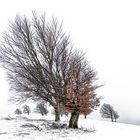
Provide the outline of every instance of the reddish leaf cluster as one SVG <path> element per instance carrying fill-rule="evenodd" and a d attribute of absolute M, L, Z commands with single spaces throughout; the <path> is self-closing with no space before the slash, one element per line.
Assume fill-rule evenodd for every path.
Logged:
<path fill-rule="evenodd" d="M 93 106 L 98 106 L 99 104 L 99 100 L 100 99 L 96 98 L 96 94 L 94 92 L 93 88 L 91 84 L 84 84 L 79 87 L 77 86 L 79 85 L 71 85 L 67 86 L 67 97 L 65 105 L 66 110 L 69 112 L 78 112 L 76 113 L 87 115 L 93 111 Z"/>

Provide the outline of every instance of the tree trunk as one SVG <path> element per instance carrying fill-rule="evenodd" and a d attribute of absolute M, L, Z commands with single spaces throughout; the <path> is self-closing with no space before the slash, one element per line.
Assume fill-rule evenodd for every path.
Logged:
<path fill-rule="evenodd" d="M 112 123 L 114 121 L 112 115 L 111 118 Z"/>
<path fill-rule="evenodd" d="M 85 115 L 85 120 L 87 118 L 85 114 L 84 117 Z"/>
<path fill-rule="evenodd" d="M 60 121 L 60 114 L 57 110 L 56 108 L 55 110 L 55 121 Z"/>
<path fill-rule="evenodd" d="M 111 120 L 113 123 L 113 115 L 111 110 Z"/>
<path fill-rule="evenodd" d="M 78 128 L 78 124 L 79 114 L 80 113 L 74 112 L 72 114 L 71 112 L 71 117 L 69 123 L 69 128 L 74 128 L 74 129 Z"/>

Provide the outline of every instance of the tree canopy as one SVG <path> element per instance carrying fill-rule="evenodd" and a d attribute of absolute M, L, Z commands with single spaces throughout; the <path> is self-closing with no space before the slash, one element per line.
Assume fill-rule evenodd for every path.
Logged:
<path fill-rule="evenodd" d="M 70 40 L 70 36 L 63 31 L 63 27 L 62 23 L 59 23 L 57 19 L 53 17 L 51 20 L 46 20 L 45 14 L 40 16 L 39 16 L 34 12 L 31 20 L 25 16 L 17 15 L 14 21 L 10 23 L 9 30 L 6 31 L 1 42 L 0 51 L 0 61 L 3 65 L 7 72 L 8 76 L 8 80 L 14 93 L 10 100 L 18 102 L 23 102 L 29 99 L 36 101 L 38 100 L 47 102 L 54 107 L 55 111 L 55 120 L 58 121 L 59 117 L 60 107 L 63 106 L 65 110 L 71 112 L 72 121 L 75 113 L 77 118 L 75 122 L 71 121 L 71 123 L 75 123 L 75 125 L 68 125 L 71 127 L 77 127 L 78 116 L 81 114 L 87 115 L 93 110 L 92 106 L 99 106 L 99 98 L 96 97 L 95 91 L 98 86 L 94 83 L 97 79 L 96 75 L 97 75 L 96 71 L 91 67 L 85 57 L 85 54 L 77 50 L 73 49 L 73 46 Z"/>
<path fill-rule="evenodd" d="M 117 110 L 116 112 L 113 107 L 109 104 L 106 104 L 104 103 L 101 108 L 100 111 L 101 116 L 104 118 L 110 118 L 112 122 L 115 121 L 116 123 L 116 119 L 120 118 L 119 117 L 118 112 L 117 114 Z"/>

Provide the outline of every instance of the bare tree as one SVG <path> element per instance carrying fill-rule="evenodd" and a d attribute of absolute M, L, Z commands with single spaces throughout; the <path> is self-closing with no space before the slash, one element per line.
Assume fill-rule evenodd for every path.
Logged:
<path fill-rule="evenodd" d="M 23 108 L 23 113 L 28 114 L 29 115 L 31 111 L 29 106 L 27 105 L 25 105 L 21 108 Z"/>
<path fill-rule="evenodd" d="M 120 118 L 119 117 L 118 112 L 117 114 L 117 110 L 116 112 L 113 107 L 109 104 L 103 104 L 100 110 L 100 113 L 103 118 L 110 118 L 112 122 L 115 121 L 116 123 L 116 119 Z"/>
<path fill-rule="evenodd" d="M 10 23 L 10 29 L 4 35 L 2 43 L 1 41 L 0 54 L 0 60 L 3 64 L 7 71 L 8 75 L 8 79 L 12 90 L 16 91 L 16 94 L 11 97 L 11 101 L 22 102 L 28 99 L 37 100 L 39 99 L 50 103 L 54 107 L 55 113 L 55 120 L 58 121 L 59 119 L 59 106 L 60 98 L 62 93 L 62 89 L 64 89 L 68 77 L 67 72 L 68 67 L 67 66 L 69 62 L 69 58 L 71 54 L 72 49 L 71 44 L 69 40 L 69 36 L 64 33 L 62 29 L 62 24 L 58 23 L 57 19 L 54 18 L 50 21 L 46 21 L 44 14 L 40 19 L 37 16 L 34 12 L 32 20 L 26 19 L 28 17 L 16 16 L 15 21 Z"/>
<path fill-rule="evenodd" d="M 114 117 L 115 123 L 119 117 L 118 112 L 115 111 L 113 117 L 114 115 Z"/>
<path fill-rule="evenodd" d="M 47 102 L 54 107 L 55 113 L 55 120 L 58 121 L 62 105 L 66 111 L 71 113 L 71 117 L 69 127 L 74 128 L 78 128 L 78 119 L 80 114 L 86 115 L 90 113 L 93 105 L 98 106 L 99 104 L 99 98 L 96 97 L 95 91 L 98 86 L 93 85 L 96 78 L 96 74 L 95 70 L 90 67 L 88 62 L 85 60 L 85 56 L 77 51 L 73 51 L 71 43 L 69 37 L 62 29 L 62 22 L 60 25 L 57 20 L 58 19 L 53 18 L 49 21 L 46 21 L 45 15 L 41 16 L 40 18 L 34 13 L 31 21 L 26 17 L 20 16 L 16 16 L 15 21 L 10 23 L 10 28 L 4 35 L 2 43 L 1 41 L 0 54 L 0 61 L 6 69 L 8 74 L 8 79 L 11 86 L 11 89 L 15 91 L 15 93 L 11 99 L 12 101 L 23 102 L 29 99 L 33 100 L 38 101 L 38 100 Z"/>
<path fill-rule="evenodd" d="M 46 103 L 38 103 L 35 109 L 35 112 L 40 113 L 42 115 L 47 115 L 48 112 L 47 107 L 45 104 Z"/>

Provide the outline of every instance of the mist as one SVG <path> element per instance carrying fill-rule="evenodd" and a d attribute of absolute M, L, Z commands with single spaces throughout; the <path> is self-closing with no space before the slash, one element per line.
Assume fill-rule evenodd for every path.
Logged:
<path fill-rule="evenodd" d="M 140 64 L 140 57 L 139 53 L 140 47 L 140 20 L 139 16 L 140 10 L 140 2 L 137 0 L 120 0 L 116 1 L 108 0 L 95 1 L 91 0 L 88 1 L 84 0 L 83 1 L 79 0 L 75 1 L 73 0 L 69 1 L 61 0 L 60 1 L 54 0 L 51 1 L 47 0 L 43 0 L 40 2 L 39 0 L 33 1 L 21 0 L 20 2 L 17 0 L 10 1 L 6 0 L 1 2 L 0 9 L 0 28 L 1 36 L 5 29 L 7 29 L 9 20 L 13 20 L 17 13 L 25 14 L 30 17 L 32 10 L 36 10 L 38 13 L 45 11 L 48 18 L 52 16 L 52 15 L 58 17 L 58 19 L 63 20 L 64 26 L 67 32 L 70 32 L 71 39 L 75 47 L 86 52 L 86 56 L 92 66 L 96 69 L 98 73 L 99 83 L 104 83 L 104 86 L 97 90 L 97 94 L 103 97 L 100 104 L 107 103 L 111 104 L 118 113 L 120 117 L 118 120 L 120 122 L 130 123 L 140 125 L 140 112 L 138 108 L 140 107 Z M 0 68 L 0 81 L 1 85 L 0 98 L 0 113 L 11 112 L 12 108 L 7 101 L 10 95 L 8 82 L 6 79 L 6 74 L 2 68 Z M 93 114 L 93 118 L 101 119 L 99 113 L 99 109 Z"/>

